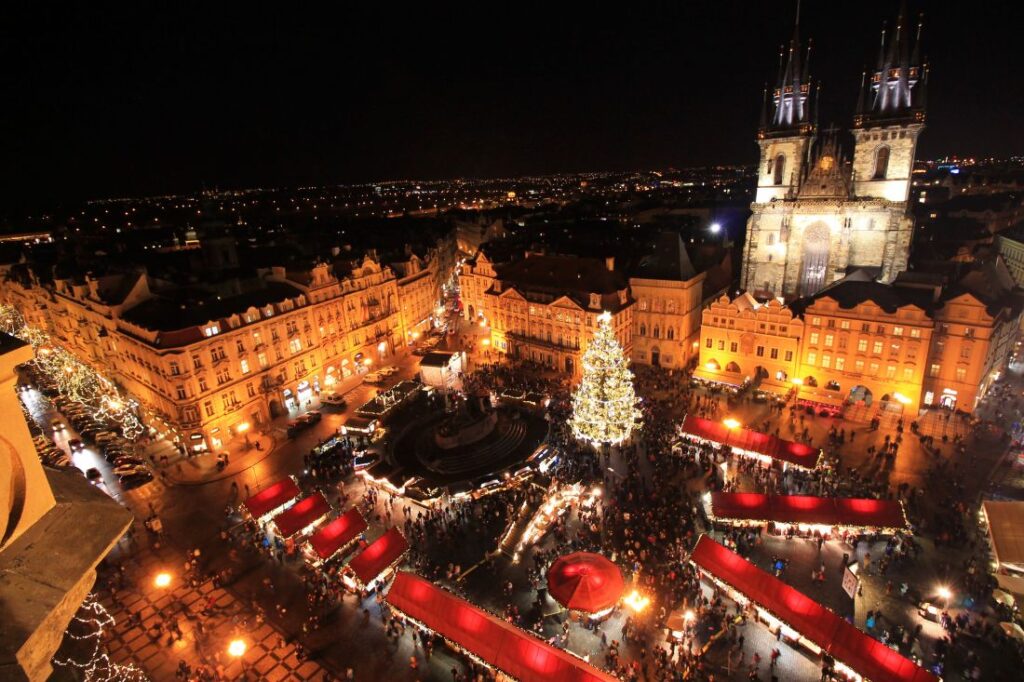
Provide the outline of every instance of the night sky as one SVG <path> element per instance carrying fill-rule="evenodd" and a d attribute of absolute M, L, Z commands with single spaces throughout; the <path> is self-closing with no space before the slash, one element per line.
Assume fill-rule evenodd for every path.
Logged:
<path fill-rule="evenodd" d="M 202 188 L 324 184 L 406 178 L 485 177 L 566 171 L 639 169 L 755 161 L 754 137 L 763 83 L 775 77 L 777 46 L 791 36 L 795 2 L 774 2 L 680 2 L 610 12 L 602 2 L 553 9 L 554 2 L 533 4 L 477 3 L 458 10 L 427 2 L 406 10 L 398 3 L 365 3 L 333 15 L 285 13 L 300 6 L 277 2 L 274 9 L 162 3 L 158 14 L 141 2 L 115 12 L 84 2 L 75 10 L 6 13 L 3 23 L 2 118 L 3 202 L 6 207 L 98 197 L 187 192 Z M 1017 2 L 910 2 L 912 13 L 925 9 L 925 51 L 932 63 L 928 127 L 922 139 L 921 156 L 943 154 L 1004 155 L 1024 153 L 1024 83 L 1018 34 L 1024 15 Z M 846 3 L 805 0 L 800 32 L 815 39 L 811 74 L 823 81 L 823 121 L 849 125 L 863 64 L 874 64 L 882 20 L 894 21 L 898 1 Z"/>

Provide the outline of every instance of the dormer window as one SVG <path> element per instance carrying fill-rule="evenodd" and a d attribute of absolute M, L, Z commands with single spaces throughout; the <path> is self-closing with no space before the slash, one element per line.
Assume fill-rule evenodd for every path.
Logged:
<path fill-rule="evenodd" d="M 211 324 L 203 327 L 203 334 L 207 337 L 211 337 L 220 333 L 220 328 L 219 324 Z"/>

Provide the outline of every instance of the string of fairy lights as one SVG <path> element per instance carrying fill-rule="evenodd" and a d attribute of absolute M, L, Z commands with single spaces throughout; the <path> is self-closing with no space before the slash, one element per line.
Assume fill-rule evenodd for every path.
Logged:
<path fill-rule="evenodd" d="M 611 314 L 606 311 L 599 316 L 594 335 L 581 359 L 582 379 L 573 397 L 573 414 L 569 422 L 575 436 L 579 439 L 597 445 L 605 443 L 614 445 L 624 442 L 641 423 L 641 413 L 637 406 L 638 402 L 627 360 L 611 326 Z"/>
<path fill-rule="evenodd" d="M 126 439 L 134 440 L 145 432 L 145 428 L 134 412 L 138 404 L 133 400 L 123 397 L 114 383 L 77 358 L 73 353 L 56 343 L 44 332 L 27 324 L 22 314 L 12 306 L 0 304 L 0 330 L 24 341 L 33 347 L 34 359 L 29 363 L 38 371 L 52 379 L 61 395 L 89 410 L 96 419 L 109 421 L 118 425 Z"/>
<path fill-rule="evenodd" d="M 84 680 L 91 682 L 148 682 L 148 677 L 137 666 L 119 664 L 112 661 L 104 650 L 102 643 L 104 632 L 115 624 L 115 619 L 97 599 L 94 594 L 89 594 L 65 632 L 65 639 L 83 643 L 79 646 L 86 650 L 81 657 L 71 656 L 53 659 L 53 664 L 62 668 L 72 668 L 79 671 Z"/>

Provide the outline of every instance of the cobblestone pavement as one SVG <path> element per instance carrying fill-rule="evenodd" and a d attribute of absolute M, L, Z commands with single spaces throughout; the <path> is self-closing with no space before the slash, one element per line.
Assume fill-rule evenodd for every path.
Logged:
<path fill-rule="evenodd" d="M 97 591 L 101 602 L 115 619 L 115 626 L 107 632 L 106 647 L 112 659 L 119 663 L 137 665 L 154 680 L 172 680 L 181 660 L 194 670 L 204 667 L 226 679 L 248 679 L 274 682 L 328 679 L 318 663 L 300 658 L 295 645 L 269 624 L 258 620 L 251 608 L 230 591 L 216 587 L 210 580 L 192 587 L 184 577 L 185 554 L 165 542 L 155 544 L 153 536 L 145 536 L 137 542 L 124 540 L 110 557 L 106 569 L 101 572 L 100 581 L 107 586 Z M 227 655 L 228 643 L 236 639 L 246 642 L 245 654 L 238 658 Z M 155 585 L 155 577 L 165 571 L 172 576 L 170 585 L 162 588 Z"/>

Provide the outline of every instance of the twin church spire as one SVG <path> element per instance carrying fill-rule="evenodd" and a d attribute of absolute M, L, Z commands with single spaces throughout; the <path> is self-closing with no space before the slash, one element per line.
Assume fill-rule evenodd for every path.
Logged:
<path fill-rule="evenodd" d="M 861 87 L 853 127 L 866 127 L 896 123 L 924 121 L 928 66 L 921 58 L 921 36 L 923 28 L 923 14 L 913 29 L 908 27 L 906 5 L 903 1 L 893 32 L 888 34 L 884 25 L 876 68 L 870 74 L 866 71 L 862 74 Z M 813 80 L 809 67 L 813 41 L 808 40 L 805 48 L 800 36 L 800 8 L 798 0 L 796 20 L 789 46 L 780 46 L 778 71 L 773 89 L 765 88 L 758 132 L 759 138 L 805 134 L 813 135 L 817 131 L 818 105 L 821 84 Z"/>

